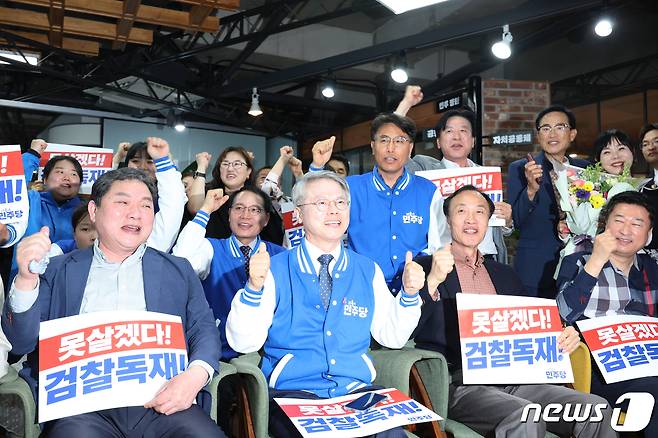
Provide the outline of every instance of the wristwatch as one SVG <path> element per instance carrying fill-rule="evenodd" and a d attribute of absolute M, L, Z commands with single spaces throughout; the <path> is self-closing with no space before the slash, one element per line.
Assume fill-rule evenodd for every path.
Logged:
<path fill-rule="evenodd" d="M 194 176 L 195 180 L 197 177 L 201 177 L 205 178 L 206 177 L 206 173 L 195 171 Z"/>

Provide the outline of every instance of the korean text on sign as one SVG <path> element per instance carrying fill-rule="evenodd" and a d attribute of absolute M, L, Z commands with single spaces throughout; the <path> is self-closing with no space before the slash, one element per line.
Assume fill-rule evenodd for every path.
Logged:
<path fill-rule="evenodd" d="M 152 312 L 140 311 L 98 312 L 41 322 L 39 341 L 39 422 L 88 412 L 119 407 L 142 405 L 151 399 L 166 381 L 185 370 L 187 365 L 186 345 L 180 317 Z"/>
<path fill-rule="evenodd" d="M 47 149 L 42 153 L 39 168 L 39 179 L 42 179 L 43 168 L 49 159 L 56 156 L 69 156 L 75 158 L 82 166 L 81 184 L 80 193 L 85 194 L 90 194 L 93 183 L 102 175 L 112 169 L 113 151 L 110 149 L 91 147 L 57 144 L 49 143 Z"/>
<path fill-rule="evenodd" d="M 493 202 L 499 202 L 503 201 L 503 191 L 501 171 L 500 167 L 467 167 L 463 168 L 457 168 L 430 170 L 417 172 L 416 174 L 433 182 L 440 190 L 442 195 L 446 197 L 465 185 L 473 185 L 489 196 Z M 489 225 L 494 226 L 499 226 L 504 225 L 504 220 L 498 218 L 494 215 L 491 219 Z"/>
<path fill-rule="evenodd" d="M 457 298 L 463 375 L 465 384 L 521 384 L 544 383 L 566 383 L 573 382 L 573 378 L 569 356 L 559 350 L 557 340 L 562 330 L 559 314 L 554 300 L 526 297 L 458 293 Z"/>
<path fill-rule="evenodd" d="M 330 399 L 318 400 L 275 398 L 275 400 L 290 419 L 303 437 L 329 437 L 334 438 L 370 435 L 399 426 L 430 421 L 439 421 L 441 417 L 396 389 L 382 389 L 374 392 L 386 395 L 386 398 L 378 403 L 373 407 L 364 411 L 354 411 L 344 405 L 363 395 L 363 392 Z"/>
<path fill-rule="evenodd" d="M 6 224 L 26 220 L 29 207 L 29 202 L 21 155 L 20 145 L 9 145 L 7 146 L 0 146 L 0 223 Z"/>
<path fill-rule="evenodd" d="M 624 315 L 618 315 L 595 318 L 576 322 L 606 383 L 611 383 L 649 376 L 658 376 L 658 318 L 642 316 Z"/>

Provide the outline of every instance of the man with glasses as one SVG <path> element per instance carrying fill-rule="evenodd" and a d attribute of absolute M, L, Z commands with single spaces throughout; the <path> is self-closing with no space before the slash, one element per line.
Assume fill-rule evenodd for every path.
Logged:
<path fill-rule="evenodd" d="M 229 197 L 220 189 L 209 190 L 203 204 L 194 218 L 183 229 L 173 250 L 174 255 L 187 259 L 202 282 L 206 297 L 214 314 L 222 343 L 222 360 L 228 361 L 238 355 L 227 343 L 225 330 L 226 320 L 231 306 L 231 302 L 237 291 L 245 285 L 249 275 L 249 260 L 263 242 L 269 254 L 274 255 L 284 251 L 281 246 L 261 240 L 259 235 L 270 219 L 271 200 L 259 189 L 248 186 L 241 189 Z M 228 201 L 229 208 L 229 226 L 233 235 L 225 239 L 205 238 L 206 228 L 210 215 Z"/>
<path fill-rule="evenodd" d="M 577 134 L 575 115 L 562 105 L 555 105 L 542 110 L 537 116 L 535 122 L 537 133 L 537 139 L 543 151 L 531 160 L 524 158 L 510 164 L 508 175 L 508 198 L 512 205 L 514 226 L 520 231 L 514 265 L 529 295 L 547 298 L 555 298 L 557 292 L 553 276 L 555 272 L 562 243 L 558 236 L 558 224 L 561 219 L 550 174 L 552 170 L 557 173 L 565 171 L 565 163 L 580 167 L 587 167 L 588 161 L 569 158 L 566 153 Z"/>
<path fill-rule="evenodd" d="M 376 164 L 373 170 L 367 174 L 348 176 L 346 180 L 353 195 L 353 202 L 351 206 L 352 221 L 348 230 L 348 246 L 355 251 L 372 259 L 381 267 L 392 294 L 399 293 L 406 250 L 416 255 L 428 248 L 442 247 L 441 237 L 444 233 L 445 224 L 441 211 L 441 193 L 431 181 L 411 174 L 404 168 L 413 151 L 416 126 L 412 119 L 396 114 L 383 114 L 376 117 L 371 124 L 371 146 Z M 313 162 L 308 170 L 316 171 L 324 168 L 332 153 L 335 137 L 318 142 L 313 146 Z"/>
<path fill-rule="evenodd" d="M 237 351 L 245 353 L 264 350 L 261 368 L 269 384 L 271 398 L 279 397 L 314 399 L 331 398 L 369 390 L 375 377 L 375 369 L 367 353 L 371 335 L 379 343 L 390 348 L 402 348 L 417 324 L 421 312 L 418 291 L 424 284 L 424 275 L 421 267 L 411 260 L 411 252 L 407 252 L 403 276 L 403 289 L 395 298 L 389 293 L 382 271 L 372 260 L 342 246 L 342 237 L 350 222 L 350 191 L 345 179 L 329 170 L 307 173 L 293 188 L 292 197 L 304 225 L 305 237 L 298 247 L 270 258 L 263 244 L 250 261 L 249 280 L 233 299 L 226 328 L 228 343 Z M 270 434 L 276 437 L 300 436 L 294 426 L 275 402 L 270 402 Z M 405 437 L 404 431 L 397 428 L 376 436 Z"/>
<path fill-rule="evenodd" d="M 652 205 L 658 205 L 658 123 L 653 123 L 644 126 L 640 132 L 640 148 L 643 156 L 649 167 L 650 179 L 640 187 L 640 192 L 645 195 Z M 658 253 L 658 231 L 654 231 L 652 240 L 647 249 L 653 250 L 654 258 Z M 654 217 L 653 230 L 658 230 L 658 215 Z"/>

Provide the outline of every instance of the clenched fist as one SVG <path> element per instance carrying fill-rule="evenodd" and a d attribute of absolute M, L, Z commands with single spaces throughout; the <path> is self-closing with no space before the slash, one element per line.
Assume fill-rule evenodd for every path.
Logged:
<path fill-rule="evenodd" d="M 409 295 L 416 295 L 420 289 L 424 286 L 425 280 L 425 274 L 422 267 L 417 263 L 413 261 L 413 256 L 410 250 L 406 252 L 404 271 L 402 277 L 403 290 Z"/>
<path fill-rule="evenodd" d="M 257 252 L 253 255 L 251 257 L 249 261 L 249 276 L 248 285 L 250 289 L 257 291 L 261 290 L 263 286 L 270 267 L 270 257 L 265 244 L 261 242 Z"/>
<path fill-rule="evenodd" d="M 333 136 L 328 139 L 316 142 L 313 147 L 312 150 L 313 159 L 312 166 L 318 168 L 323 168 L 330 159 L 333 151 L 333 148 L 336 138 L 337 137 Z"/>
<path fill-rule="evenodd" d="M 163 139 L 156 137 L 147 137 L 147 152 L 150 157 L 154 160 L 156 160 L 169 155 L 169 145 L 167 141 Z"/>
<path fill-rule="evenodd" d="M 203 173 L 205 173 L 208 168 L 209 164 L 211 160 L 212 156 L 210 153 L 206 152 L 201 152 L 197 154 L 196 153 L 195 160 L 197 164 L 197 171 Z"/>
<path fill-rule="evenodd" d="M 18 268 L 18 273 L 16 277 L 15 284 L 16 288 L 20 290 L 30 290 L 35 289 L 39 275 L 30 271 L 29 268 L 30 261 L 38 261 L 47 256 L 51 246 L 51 242 L 49 238 L 49 228 L 44 226 L 36 233 L 24 239 L 17 245 L 16 260 Z"/>
<path fill-rule="evenodd" d="M 606 230 L 606 231 L 596 236 L 594 242 L 592 253 L 584 268 L 586 272 L 595 277 L 597 277 L 605 264 L 608 262 L 612 253 L 616 249 L 617 243 L 616 238 L 610 231 Z"/>
<path fill-rule="evenodd" d="M 40 155 L 45 151 L 48 145 L 46 141 L 42 139 L 35 139 L 31 141 L 30 149 L 34 150 L 36 152 Z"/>
<path fill-rule="evenodd" d="M 205 212 L 209 215 L 218 210 L 222 205 L 228 201 L 229 197 L 228 195 L 224 195 L 223 189 L 214 189 L 208 191 L 205 198 L 204 202 L 200 210 Z"/>

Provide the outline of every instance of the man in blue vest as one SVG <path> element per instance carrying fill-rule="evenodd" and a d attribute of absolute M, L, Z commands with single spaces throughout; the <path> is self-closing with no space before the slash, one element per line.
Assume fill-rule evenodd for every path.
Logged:
<path fill-rule="evenodd" d="M 352 220 L 348 229 L 348 244 L 351 249 L 374 260 L 381 268 L 392 294 L 399 293 L 406 250 L 416 255 L 428 248 L 438 248 L 442 246 L 441 237 L 445 235 L 445 222 L 441 212 L 442 197 L 439 189 L 429 180 L 413 175 L 404 168 L 410 158 L 416 134 L 416 126 L 412 119 L 396 114 L 381 114 L 374 119 L 371 125 L 371 148 L 376 163 L 372 171 L 362 175 L 354 175 L 346 178 L 353 196 L 351 211 Z M 318 142 L 313 146 L 313 162 L 310 167 L 310 171 L 322 170 L 331 157 L 335 136 L 330 139 Z"/>
<path fill-rule="evenodd" d="M 422 268 L 411 260 L 412 254 L 407 250 L 402 282 L 403 289 L 395 298 L 389 293 L 381 268 L 371 260 L 343 247 L 342 238 L 350 221 L 350 191 L 345 179 L 332 172 L 321 171 L 308 173 L 293 188 L 293 200 L 304 224 L 305 238 L 298 247 L 270 258 L 263 244 L 250 260 L 249 281 L 234 297 L 225 332 L 229 343 L 235 351 L 247 353 L 264 349 L 261 368 L 270 385 L 270 396 L 314 399 L 331 398 L 369 390 L 375 377 L 375 369 L 367 353 L 370 343 L 370 334 L 379 343 L 390 348 L 400 348 L 406 343 L 417 324 L 421 312 L 418 291 L 425 283 Z M 270 410 L 270 434 L 279 437 L 298 436 L 298 431 L 273 401 Z M 381 436 L 404 437 L 403 431 L 395 429 Z"/>
<path fill-rule="evenodd" d="M 551 172 L 559 173 L 565 171 L 565 165 L 585 167 L 589 164 L 587 161 L 569 158 L 566 153 L 577 134 L 576 127 L 576 119 L 573 113 L 563 106 L 555 105 L 545 109 L 538 114 L 535 121 L 537 136 L 542 152 L 530 160 L 525 158 L 516 161 L 510 164 L 508 174 L 508 199 L 512 206 L 514 225 L 520 232 L 514 264 L 515 269 L 529 295 L 554 299 L 557 293 L 554 276 L 562 243 L 558 236 L 558 222 L 563 219 L 559 211 L 552 182 Z"/>

